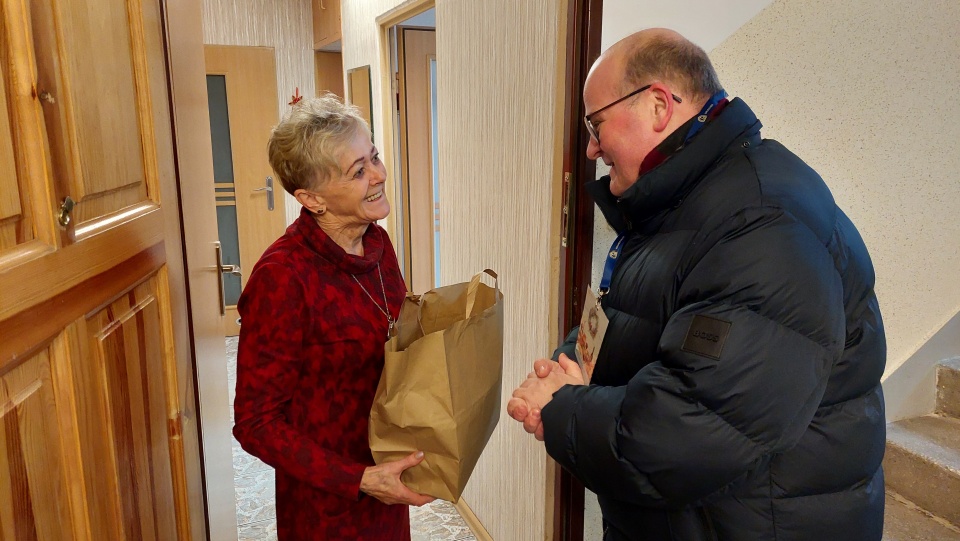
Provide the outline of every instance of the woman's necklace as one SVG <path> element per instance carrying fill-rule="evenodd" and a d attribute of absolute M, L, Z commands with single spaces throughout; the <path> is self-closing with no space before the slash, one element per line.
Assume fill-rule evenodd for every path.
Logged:
<path fill-rule="evenodd" d="M 379 263 L 378 261 L 377 266 L 378 274 L 380 279 L 381 287 L 383 295 L 385 310 L 379 304 L 370 293 L 359 281 L 355 275 L 351 274 L 351 276 L 377 308 L 386 316 L 388 324 L 387 336 L 387 340 L 390 340 L 395 322 L 389 311 L 389 306 L 386 295 Z"/>

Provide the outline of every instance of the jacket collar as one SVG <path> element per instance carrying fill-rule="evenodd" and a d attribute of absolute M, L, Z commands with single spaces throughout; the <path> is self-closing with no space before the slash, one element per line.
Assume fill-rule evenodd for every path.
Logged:
<path fill-rule="evenodd" d="M 364 274 L 375 269 L 382 257 L 385 244 L 384 239 L 385 234 L 382 228 L 374 224 L 370 224 L 362 238 L 364 253 L 362 257 L 349 254 L 333 241 L 320 227 L 309 211 L 302 207 L 300 216 L 291 226 L 304 245 L 311 251 L 340 270 L 352 275 Z"/>
<path fill-rule="evenodd" d="M 660 164 L 644 174 L 618 199 L 609 192 L 610 177 L 606 176 L 585 186 L 586 190 L 594 199 L 609 224 L 620 233 L 645 223 L 655 216 L 677 205 L 715 163 L 729 150 L 738 150 L 743 143 L 749 141 L 750 145 L 759 144 L 761 124 L 747 104 L 739 98 L 735 98 L 689 142 Z"/>

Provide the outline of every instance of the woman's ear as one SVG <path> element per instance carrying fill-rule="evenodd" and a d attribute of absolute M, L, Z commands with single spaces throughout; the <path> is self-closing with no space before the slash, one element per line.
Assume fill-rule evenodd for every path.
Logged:
<path fill-rule="evenodd" d="M 321 195 L 303 189 L 299 189 L 294 192 L 294 196 L 300 204 L 314 214 L 321 215 L 326 211 L 326 203 Z"/>

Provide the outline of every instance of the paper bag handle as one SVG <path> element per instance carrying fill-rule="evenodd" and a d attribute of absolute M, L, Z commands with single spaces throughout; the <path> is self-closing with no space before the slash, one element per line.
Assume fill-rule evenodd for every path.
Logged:
<path fill-rule="evenodd" d="M 495 298 L 499 297 L 498 277 L 497 273 L 490 269 L 485 269 L 474 276 L 470 281 L 467 292 L 466 317 L 469 318 L 476 300 L 476 298 L 479 287 L 481 276 L 485 273 L 493 278 L 495 283 Z"/>

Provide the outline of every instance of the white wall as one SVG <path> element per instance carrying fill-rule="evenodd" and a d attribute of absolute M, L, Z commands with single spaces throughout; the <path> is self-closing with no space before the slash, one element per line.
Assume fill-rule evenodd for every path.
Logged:
<path fill-rule="evenodd" d="M 960 115 L 956 114 L 955 95 L 960 85 L 960 41 L 954 37 L 960 24 L 960 3 L 950 0 L 856 0 L 839 4 L 828 0 L 778 0 L 737 29 L 735 18 L 708 25 L 705 21 L 728 12 L 709 13 L 703 1 L 672 2 L 673 20 L 662 18 L 653 4 L 607 0 L 605 10 L 603 42 L 610 43 L 644 26 L 652 13 L 651 25 L 673 27 L 707 49 L 729 94 L 745 99 L 764 124 L 763 136 L 780 140 L 822 174 L 841 206 L 856 223 L 871 253 L 877 272 L 877 288 L 887 332 L 888 358 L 885 376 L 889 420 L 921 414 L 932 409 L 933 368 L 930 362 L 909 362 L 922 346 L 960 311 L 960 289 L 952 284 L 960 275 L 960 167 Z M 612 237 L 605 224 L 598 224 L 595 242 L 595 274 Z M 633 12 L 646 15 L 635 27 L 625 22 Z M 892 384 L 890 377 L 904 377 L 917 385 Z"/>
<path fill-rule="evenodd" d="M 605 50 L 622 38 L 644 28 L 661 27 L 674 29 L 709 52 L 773 1 L 771 0 L 740 0 L 719 4 L 714 0 L 676 0 L 672 2 L 655 2 L 651 0 L 603 0 L 601 50 Z"/>

